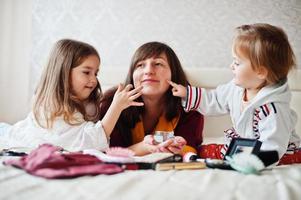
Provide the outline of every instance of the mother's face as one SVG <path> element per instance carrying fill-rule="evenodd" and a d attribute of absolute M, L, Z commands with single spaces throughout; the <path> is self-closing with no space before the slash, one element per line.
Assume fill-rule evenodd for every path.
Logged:
<path fill-rule="evenodd" d="M 166 56 L 164 52 L 158 56 L 152 57 L 141 61 L 136 64 L 135 69 L 133 73 L 133 78 L 134 86 L 137 87 L 141 85 L 143 86 L 142 92 L 142 96 L 145 97 L 160 97 L 164 95 L 170 87 L 166 80 L 171 80 L 171 70 Z"/>

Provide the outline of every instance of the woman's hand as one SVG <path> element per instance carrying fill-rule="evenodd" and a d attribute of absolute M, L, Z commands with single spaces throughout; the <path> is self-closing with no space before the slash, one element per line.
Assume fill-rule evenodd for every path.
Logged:
<path fill-rule="evenodd" d="M 178 97 L 185 98 L 187 94 L 186 86 L 185 88 L 183 85 L 174 83 L 174 82 L 167 80 L 167 81 L 172 87 L 172 91 L 173 95 Z"/>
<path fill-rule="evenodd" d="M 171 140 L 173 140 L 173 144 L 172 142 L 168 147 L 167 145 L 167 149 L 171 152 L 175 154 L 179 154 L 181 153 L 183 148 L 187 143 L 185 139 L 183 137 L 179 136 L 175 136 L 175 138 Z"/>
<path fill-rule="evenodd" d="M 129 107 L 130 106 L 142 106 L 144 105 L 143 102 L 139 102 L 133 101 L 136 99 L 141 96 L 141 91 L 143 87 L 141 86 L 138 87 L 132 90 L 130 90 L 134 87 L 130 84 L 129 84 L 126 86 L 122 85 L 124 84 L 119 84 L 117 91 L 115 92 L 112 104 L 113 105 L 117 106 L 121 110 L 123 110 Z"/>
<path fill-rule="evenodd" d="M 169 139 L 159 144 L 156 144 L 154 139 L 153 135 L 148 135 L 144 137 L 143 144 L 144 142 L 146 146 L 147 145 L 148 150 L 152 153 L 157 152 L 170 152 L 176 154 L 182 153 L 181 152 L 183 148 L 186 144 L 186 140 L 183 137 L 179 136 L 174 137 L 176 138 L 170 139 Z"/>

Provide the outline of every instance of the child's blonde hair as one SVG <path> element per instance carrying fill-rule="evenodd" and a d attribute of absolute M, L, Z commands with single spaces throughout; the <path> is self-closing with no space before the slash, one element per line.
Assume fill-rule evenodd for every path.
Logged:
<path fill-rule="evenodd" d="M 289 42 L 286 34 L 281 28 L 268 24 L 256 23 L 258 24 L 244 25 L 240 26 L 236 28 L 236 34 L 234 38 L 233 48 L 234 52 L 245 57 L 250 60 L 253 70 L 256 71 L 260 70 L 263 66 L 267 71 L 267 83 L 276 83 L 282 80 L 287 78 L 288 73 L 292 68 L 296 66 L 294 53 Z"/>
<path fill-rule="evenodd" d="M 71 70 L 84 62 L 87 57 L 92 55 L 97 56 L 100 62 L 100 58 L 98 53 L 94 47 L 86 43 L 69 39 L 62 39 L 57 42 L 51 52 L 50 55 L 47 66 L 43 69 L 42 75 L 37 87 L 33 107 L 33 113 L 39 125 L 47 128 L 51 128 L 56 117 L 63 116 L 64 120 L 69 124 L 78 124 L 80 121 L 73 115 L 78 111 L 82 113 L 85 120 L 94 121 L 98 120 L 99 114 L 99 105 L 102 94 L 100 85 L 98 82 L 96 88 L 91 93 L 87 100 L 88 103 L 93 103 L 97 113 L 93 116 L 89 116 L 86 112 L 83 103 L 71 93 L 70 78 Z"/>

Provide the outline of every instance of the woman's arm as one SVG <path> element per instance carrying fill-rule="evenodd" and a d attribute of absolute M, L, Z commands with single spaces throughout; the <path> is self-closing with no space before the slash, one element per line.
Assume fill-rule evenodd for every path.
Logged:
<path fill-rule="evenodd" d="M 142 156 L 148 154 L 152 152 L 151 150 L 151 146 L 146 144 L 142 141 L 142 142 L 137 143 L 133 145 L 132 145 L 129 147 L 128 148 L 134 151 L 136 156 Z"/>
<path fill-rule="evenodd" d="M 176 136 L 181 136 L 186 140 L 187 144 L 184 146 L 183 153 L 188 152 L 196 152 L 202 143 L 203 139 L 203 135 L 204 119 L 203 115 L 195 111 L 191 111 L 187 113 L 183 111 L 182 112 L 180 118 L 174 132 Z"/>

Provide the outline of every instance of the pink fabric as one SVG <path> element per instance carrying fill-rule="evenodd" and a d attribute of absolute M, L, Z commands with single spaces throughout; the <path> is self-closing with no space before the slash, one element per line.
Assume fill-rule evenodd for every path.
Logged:
<path fill-rule="evenodd" d="M 118 173 L 124 171 L 121 167 L 115 164 L 106 164 L 97 158 L 93 156 L 80 153 L 68 153 L 64 154 L 60 152 L 62 148 L 54 146 L 50 144 L 43 144 L 29 154 L 18 159 L 14 159 L 6 160 L 4 164 L 13 166 L 24 169 L 27 172 L 33 175 L 39 176 L 47 178 L 67 178 L 81 176 L 86 175 L 109 174 L 113 174 Z"/>

